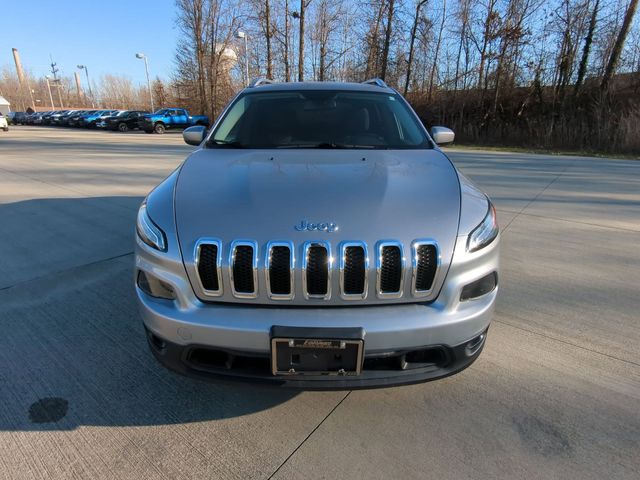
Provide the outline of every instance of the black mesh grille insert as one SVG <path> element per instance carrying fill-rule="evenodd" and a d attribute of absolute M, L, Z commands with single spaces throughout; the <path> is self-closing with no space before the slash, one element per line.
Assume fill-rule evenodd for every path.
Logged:
<path fill-rule="evenodd" d="M 360 294 L 364 293 L 365 283 L 365 255 L 364 248 L 359 246 L 347 246 L 344 251 L 344 294 Z"/>
<path fill-rule="evenodd" d="M 382 246 L 382 260 L 380 274 L 380 290 L 384 293 L 394 293 L 400 290 L 402 275 L 402 257 L 400 248 L 397 246 Z"/>
<path fill-rule="evenodd" d="M 233 279 L 235 291 L 239 293 L 254 293 L 255 291 L 253 272 L 253 247 L 246 245 L 238 245 L 235 249 L 233 268 Z"/>
<path fill-rule="evenodd" d="M 274 246 L 271 250 L 269 268 L 269 276 L 271 293 L 279 295 L 288 295 L 291 293 L 290 248 L 286 246 Z"/>
<path fill-rule="evenodd" d="M 417 259 L 417 266 L 415 287 L 417 291 L 426 291 L 430 290 L 433 284 L 437 266 L 437 253 L 435 245 L 419 245 L 416 249 Z"/>
<path fill-rule="evenodd" d="M 217 258 L 218 252 L 218 245 L 204 244 L 200 246 L 200 256 L 198 262 L 198 272 L 202 285 L 205 290 L 215 291 L 219 290 Z"/>
<path fill-rule="evenodd" d="M 326 295 L 328 290 L 328 254 L 327 249 L 323 246 L 314 245 L 314 246 L 309 247 L 307 255 L 307 268 L 306 275 L 307 291 L 309 295 Z"/>

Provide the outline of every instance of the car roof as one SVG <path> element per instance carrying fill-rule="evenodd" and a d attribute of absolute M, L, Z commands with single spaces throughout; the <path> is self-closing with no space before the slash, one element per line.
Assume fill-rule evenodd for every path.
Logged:
<path fill-rule="evenodd" d="M 396 93 L 394 89 L 390 88 L 383 83 L 381 85 L 370 83 L 340 82 L 310 82 L 293 82 L 271 83 L 261 83 L 257 86 L 250 86 L 244 89 L 247 93 L 251 91 L 290 91 L 313 90 L 336 90 L 349 91 Z"/>

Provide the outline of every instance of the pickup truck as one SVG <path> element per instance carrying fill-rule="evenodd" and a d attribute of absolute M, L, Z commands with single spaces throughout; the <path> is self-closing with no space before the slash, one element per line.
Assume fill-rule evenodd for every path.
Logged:
<path fill-rule="evenodd" d="M 163 134 L 166 129 L 175 128 L 184 129 L 193 126 L 201 126 L 208 127 L 209 123 L 209 118 L 204 115 L 190 116 L 186 109 L 172 108 L 164 108 L 152 114 L 142 116 L 139 120 L 139 128 L 147 133 L 152 133 Z"/>

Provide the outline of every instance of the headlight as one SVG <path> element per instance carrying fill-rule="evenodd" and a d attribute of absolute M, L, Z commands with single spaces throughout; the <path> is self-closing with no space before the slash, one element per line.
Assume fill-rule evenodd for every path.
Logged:
<path fill-rule="evenodd" d="M 488 213 L 480 224 L 473 230 L 469 236 L 467 246 L 467 251 L 472 252 L 476 251 L 488 245 L 497 237 L 499 230 L 497 222 L 495 208 L 489 201 L 489 206 Z"/>
<path fill-rule="evenodd" d="M 138 212 L 136 229 L 138 235 L 142 241 L 153 248 L 164 252 L 167 248 L 166 238 L 164 232 L 152 221 L 147 212 L 146 203 L 143 203 Z"/>

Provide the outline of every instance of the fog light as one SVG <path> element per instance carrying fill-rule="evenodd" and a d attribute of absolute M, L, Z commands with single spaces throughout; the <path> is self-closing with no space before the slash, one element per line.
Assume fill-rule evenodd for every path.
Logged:
<path fill-rule="evenodd" d="M 477 298 L 491 292 L 496 288 L 498 281 L 498 277 L 497 272 L 493 272 L 463 287 L 460 298 L 461 301 L 464 301 Z"/>
<path fill-rule="evenodd" d="M 167 299 L 171 300 L 175 299 L 174 289 L 168 284 L 141 270 L 139 270 L 137 278 L 137 284 L 139 288 L 147 294 L 153 297 Z"/>

